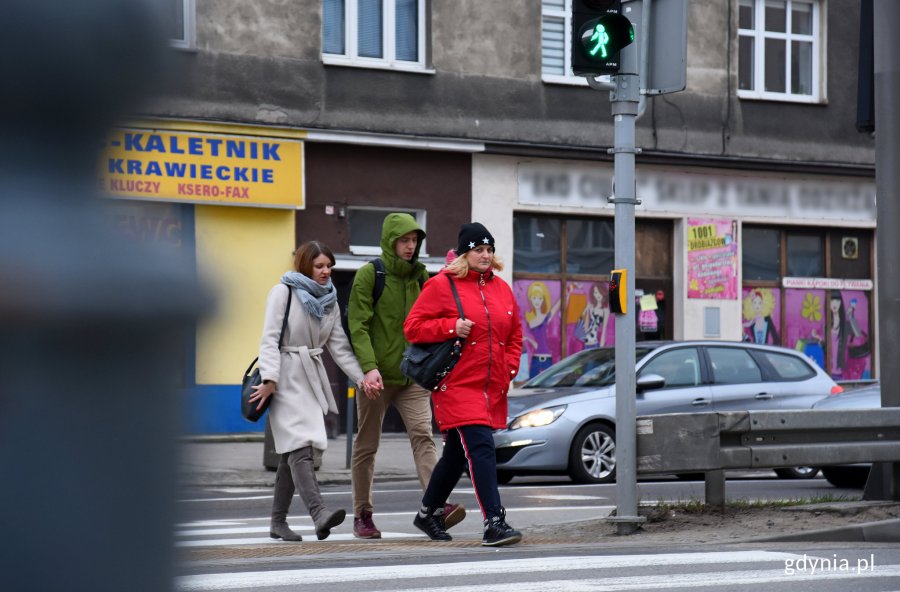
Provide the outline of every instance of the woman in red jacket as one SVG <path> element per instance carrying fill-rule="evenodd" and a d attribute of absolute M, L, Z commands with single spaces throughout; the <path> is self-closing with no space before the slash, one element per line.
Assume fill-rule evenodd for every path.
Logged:
<path fill-rule="evenodd" d="M 404 324 L 405 337 L 412 343 L 433 343 L 459 337 L 465 339 L 462 354 L 455 368 L 432 393 L 435 419 L 446 440 L 442 456 L 434 470 L 413 524 L 434 540 L 452 540 L 444 527 L 442 512 L 446 501 L 467 465 L 484 521 L 483 546 L 500 546 L 520 542 L 522 534 L 505 523 L 505 511 L 501 504 L 496 474 L 496 460 L 492 430 L 505 427 L 507 419 L 507 394 L 511 380 L 518 371 L 522 346 L 522 333 L 517 306 L 511 288 L 493 272 L 502 269 L 502 263 L 494 256 L 494 238 L 482 224 L 469 222 L 461 227 L 454 261 L 426 283 Z M 460 318 L 448 277 L 452 277 L 458 292 L 465 318 Z"/>

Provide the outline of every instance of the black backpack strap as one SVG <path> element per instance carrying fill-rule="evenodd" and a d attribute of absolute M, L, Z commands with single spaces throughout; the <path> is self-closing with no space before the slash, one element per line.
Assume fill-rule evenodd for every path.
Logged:
<path fill-rule="evenodd" d="M 450 275 L 447 275 L 448 281 L 449 281 L 452 292 L 460 317 L 465 320 L 465 316 L 457 290 L 454 281 Z"/>
<path fill-rule="evenodd" d="M 376 258 L 370 261 L 375 269 L 375 281 L 373 287 L 373 301 L 372 308 L 374 309 L 384 290 L 386 279 L 386 273 L 383 261 L 379 258 Z"/>

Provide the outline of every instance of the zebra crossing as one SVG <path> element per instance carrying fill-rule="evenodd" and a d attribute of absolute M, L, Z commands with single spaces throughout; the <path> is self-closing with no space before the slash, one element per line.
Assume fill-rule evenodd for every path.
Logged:
<path fill-rule="evenodd" d="M 844 566 L 829 554 L 813 555 L 759 550 L 670 553 L 629 555 L 584 555 L 411 564 L 407 562 L 396 565 L 363 565 L 359 567 L 316 568 L 187 575 L 177 578 L 177 589 L 181 591 L 309 589 L 319 592 L 357 590 L 362 582 L 367 590 L 378 592 L 394 590 L 433 592 L 546 592 L 550 591 L 593 592 L 609 592 L 635 590 L 757 590 L 766 586 L 801 584 L 824 590 L 858 589 L 865 583 L 876 583 L 880 589 L 900 590 L 900 564 L 890 563 L 882 565 L 874 562 L 864 565 L 855 557 Z"/>
<path fill-rule="evenodd" d="M 258 517 L 197 521 L 175 525 L 175 546 L 179 548 L 224 547 L 243 545 L 283 545 L 287 543 L 271 539 L 269 535 L 269 517 Z M 303 537 L 303 545 L 317 543 L 314 526 L 308 517 L 289 517 L 289 523 L 292 529 Z M 326 539 L 330 542 L 345 540 L 353 540 L 352 529 L 352 516 Z M 426 538 L 425 535 L 411 528 L 409 532 L 398 532 L 382 531 L 382 539 L 415 538 Z"/>

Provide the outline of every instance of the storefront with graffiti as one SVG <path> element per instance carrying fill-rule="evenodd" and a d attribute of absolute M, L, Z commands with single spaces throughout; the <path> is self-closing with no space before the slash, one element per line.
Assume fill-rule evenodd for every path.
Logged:
<path fill-rule="evenodd" d="M 874 352 L 874 244 L 875 210 L 874 181 L 870 178 L 782 174 L 715 169 L 638 166 L 635 244 L 636 268 L 632 273 L 636 294 L 635 305 L 636 339 L 715 339 L 776 344 L 801 350 L 838 380 L 859 381 L 878 376 Z M 519 304 L 524 337 L 524 349 L 517 381 L 526 380 L 561 358 L 586 348 L 613 346 L 617 318 L 609 312 L 607 287 L 614 260 L 614 217 L 607 198 L 612 192 L 613 169 L 611 163 L 582 163 L 478 154 L 473 165 L 473 217 L 508 227 L 508 235 L 497 241 L 500 255 L 512 263 L 511 281 Z"/>

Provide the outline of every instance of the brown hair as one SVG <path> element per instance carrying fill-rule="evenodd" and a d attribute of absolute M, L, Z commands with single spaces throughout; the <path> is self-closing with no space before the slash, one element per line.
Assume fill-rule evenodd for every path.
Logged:
<path fill-rule="evenodd" d="M 332 266 L 336 263 L 334 255 L 328 246 L 321 242 L 313 240 L 302 244 L 294 251 L 294 267 L 296 271 L 312 278 L 313 265 L 313 261 L 318 257 L 323 254 L 329 258 Z"/>

